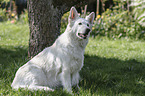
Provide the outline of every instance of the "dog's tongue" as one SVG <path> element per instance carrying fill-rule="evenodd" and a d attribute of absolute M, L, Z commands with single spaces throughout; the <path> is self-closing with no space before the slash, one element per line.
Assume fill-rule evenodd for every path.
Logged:
<path fill-rule="evenodd" d="M 85 34 L 79 33 L 79 36 L 84 39 L 86 39 L 87 35 L 88 34 Z"/>
<path fill-rule="evenodd" d="M 85 37 L 88 35 L 83 35 L 83 34 L 80 36 Z"/>
<path fill-rule="evenodd" d="M 82 35 L 85 40 L 87 37 L 87 35 Z"/>

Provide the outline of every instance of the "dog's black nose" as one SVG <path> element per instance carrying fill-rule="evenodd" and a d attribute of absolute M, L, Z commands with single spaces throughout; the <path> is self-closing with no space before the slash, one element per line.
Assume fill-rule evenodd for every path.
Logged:
<path fill-rule="evenodd" d="M 90 31 L 90 29 L 85 30 L 89 33 Z"/>
<path fill-rule="evenodd" d="M 90 31 L 90 29 L 86 29 L 85 34 L 87 35 Z"/>

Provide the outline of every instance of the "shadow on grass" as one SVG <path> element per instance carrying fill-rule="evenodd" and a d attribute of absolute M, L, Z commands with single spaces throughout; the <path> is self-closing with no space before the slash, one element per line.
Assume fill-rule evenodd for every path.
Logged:
<path fill-rule="evenodd" d="M 17 60 L 24 58 L 22 57 L 27 57 L 27 49 L 25 48 L 23 48 L 20 46 L 14 48 L 12 45 L 12 47 L 10 46 L 6 49 L 0 47 L 0 63 L 3 64 L 7 64 L 14 61 L 19 61 Z"/>
<path fill-rule="evenodd" d="M 110 59 L 102 58 L 96 56 L 92 56 L 86 55 L 85 56 L 84 66 L 80 73 L 82 78 L 80 85 L 84 90 L 90 90 L 92 94 L 94 93 L 107 94 L 111 96 L 113 93 L 113 95 L 118 94 L 128 94 L 139 95 L 140 93 L 140 96 L 144 94 L 145 94 L 145 90 L 144 92 L 145 86 L 145 62 L 138 62 L 135 60 L 122 61 L 117 59 L 111 58 Z"/>
<path fill-rule="evenodd" d="M 0 47 L 0 73 L 3 73 L 1 74 L 0 74 L 0 78 L 6 79 L 10 77 L 7 77 L 15 73 L 18 68 L 25 62 L 27 61 L 27 48 L 23 48 L 20 46 L 19 48 L 19 46 L 14 48 L 13 46 L 9 46 L 6 48 L 5 49 Z"/>

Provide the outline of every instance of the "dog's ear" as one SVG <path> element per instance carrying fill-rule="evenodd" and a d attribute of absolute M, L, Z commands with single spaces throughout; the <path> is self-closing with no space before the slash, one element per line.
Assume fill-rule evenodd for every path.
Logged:
<path fill-rule="evenodd" d="M 85 19 L 89 21 L 89 23 L 93 24 L 94 19 L 95 15 L 94 11 L 93 13 L 92 11 L 88 16 L 87 15 Z"/>
<path fill-rule="evenodd" d="M 79 17 L 77 10 L 76 11 L 75 7 L 72 7 L 70 11 L 69 18 L 68 17 L 69 22 L 72 20 L 74 20 Z"/>

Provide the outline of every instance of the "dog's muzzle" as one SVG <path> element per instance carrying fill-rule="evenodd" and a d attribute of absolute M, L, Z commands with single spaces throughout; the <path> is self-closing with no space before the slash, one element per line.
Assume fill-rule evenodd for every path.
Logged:
<path fill-rule="evenodd" d="M 86 39 L 88 35 L 91 30 L 87 28 L 84 33 L 78 33 L 78 37 L 81 39 Z"/>

